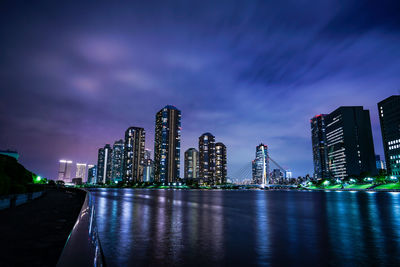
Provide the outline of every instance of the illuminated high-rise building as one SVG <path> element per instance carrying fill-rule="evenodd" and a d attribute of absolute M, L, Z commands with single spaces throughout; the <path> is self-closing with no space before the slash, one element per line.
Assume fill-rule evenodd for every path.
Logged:
<path fill-rule="evenodd" d="M 126 130 L 125 135 L 125 140 L 124 163 L 124 181 L 127 183 L 137 183 L 143 181 L 143 169 L 145 150 L 145 129 L 138 127 L 131 127 Z"/>
<path fill-rule="evenodd" d="M 326 125 L 325 120 L 326 114 L 320 114 L 313 117 L 310 121 L 311 125 L 312 147 L 313 154 L 314 172 L 314 177 L 320 179 L 330 178 L 329 177 L 328 154 L 327 144 L 326 137 Z"/>
<path fill-rule="evenodd" d="M 154 180 L 154 163 L 152 159 L 149 158 L 144 160 L 144 163 L 143 168 L 144 166 L 143 175 L 143 182 L 153 182 Z"/>
<path fill-rule="evenodd" d="M 216 161 L 215 166 L 215 179 L 216 183 L 224 184 L 228 181 L 226 181 L 227 173 L 227 152 L 226 147 L 223 143 L 219 142 L 215 144 L 215 157 Z"/>
<path fill-rule="evenodd" d="M 255 178 L 257 174 L 256 165 L 256 161 L 254 160 L 253 159 L 251 164 L 252 166 L 252 179 L 253 181 L 251 182 L 256 183 L 258 184 L 257 181 L 257 179 Z"/>
<path fill-rule="evenodd" d="M 124 142 L 121 138 L 121 140 L 115 141 L 113 146 L 112 153 L 112 173 L 111 178 L 112 176 L 112 182 L 119 182 L 123 180 L 123 172 L 124 152 Z"/>
<path fill-rule="evenodd" d="M 76 163 L 76 173 L 75 178 L 81 178 L 83 183 L 86 182 L 86 170 L 87 164 L 85 163 Z"/>
<path fill-rule="evenodd" d="M 154 151 L 154 166 L 155 182 L 169 183 L 178 181 L 180 176 L 180 147 L 181 125 L 181 111 L 173 106 L 167 105 L 156 114 Z"/>
<path fill-rule="evenodd" d="M 197 179 L 199 176 L 199 152 L 194 148 L 189 148 L 189 149 L 185 151 L 184 158 L 184 178 L 187 179 Z"/>
<path fill-rule="evenodd" d="M 400 95 L 394 95 L 389 97 L 378 103 L 378 108 L 382 135 L 385 158 L 387 173 L 390 176 L 394 176 L 400 178 Z"/>
<path fill-rule="evenodd" d="M 385 161 L 381 160 L 380 155 L 375 155 L 376 165 L 376 169 L 377 167 L 378 172 L 384 170 L 386 170 L 386 166 Z"/>
<path fill-rule="evenodd" d="M 256 156 L 254 161 L 253 162 L 253 183 L 257 184 L 261 184 L 265 185 L 270 183 L 269 174 L 269 161 L 268 150 L 268 146 L 261 143 L 261 144 L 256 147 Z"/>
<path fill-rule="evenodd" d="M 96 183 L 103 183 L 103 184 L 111 182 L 112 172 L 112 150 L 110 145 L 107 143 L 104 147 L 99 149 L 98 154 L 97 175 L 97 179 Z"/>
<path fill-rule="evenodd" d="M 343 179 L 350 176 L 369 175 L 377 175 L 374 149 L 372 135 L 370 118 L 368 110 L 364 110 L 362 106 L 350 106 L 348 107 L 340 107 L 325 117 L 326 131 L 326 139 L 327 145 L 329 170 L 331 178 L 339 179 Z"/>
<path fill-rule="evenodd" d="M 215 164 L 216 160 L 215 155 L 215 138 L 212 134 L 207 132 L 199 137 L 199 178 L 204 180 L 204 181 L 212 184 L 215 183 Z"/>
<path fill-rule="evenodd" d="M 96 165 L 88 164 L 87 169 L 88 169 L 87 176 L 87 183 L 94 184 L 96 183 L 97 173 L 97 167 Z"/>
<path fill-rule="evenodd" d="M 144 167 L 143 174 L 143 182 L 153 182 L 154 180 L 154 162 L 151 158 L 151 150 L 149 149 L 145 149 L 144 156 L 144 162 L 143 169 Z"/>
<path fill-rule="evenodd" d="M 71 177 L 72 164 L 73 162 L 69 160 L 59 160 L 59 164 L 58 179 L 64 181 L 65 183 L 69 183 L 72 182 Z"/>

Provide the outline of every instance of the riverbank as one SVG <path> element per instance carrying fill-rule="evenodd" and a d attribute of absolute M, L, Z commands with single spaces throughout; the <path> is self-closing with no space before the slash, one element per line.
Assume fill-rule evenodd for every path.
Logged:
<path fill-rule="evenodd" d="M 196 187 L 183 185 L 181 186 L 159 186 L 155 185 L 145 186 L 121 187 L 111 186 L 88 186 L 82 188 L 91 189 L 135 189 L 168 190 L 275 190 L 273 191 L 282 190 L 294 190 L 323 191 L 327 190 L 334 191 L 365 191 L 388 192 L 400 192 L 400 183 L 392 183 L 388 184 L 384 184 L 380 185 L 372 184 L 353 184 L 344 186 L 340 185 L 321 186 L 319 187 L 315 186 L 303 187 L 297 186 L 299 187 L 284 185 L 281 186 L 277 185 L 273 185 L 262 188 L 259 186 L 234 185 L 226 186 L 198 186 Z"/>
<path fill-rule="evenodd" d="M 400 192 L 400 183 L 391 183 L 387 184 L 383 184 L 379 185 L 373 184 L 353 184 L 344 186 L 340 185 L 323 186 L 319 187 L 313 186 L 303 188 L 306 190 L 327 191 L 325 190 L 334 191 L 359 191 L 380 192 Z"/>
<path fill-rule="evenodd" d="M 15 208 L 0 211 L 1 232 L 0 249 L 0 266 L 54 266 L 56 265 L 67 239 L 76 221 L 85 198 L 85 194 L 83 191 L 67 189 L 49 189 L 44 196 L 31 202 Z"/>
<path fill-rule="evenodd" d="M 241 189 L 241 186 L 237 185 L 230 184 L 228 185 L 178 185 L 157 185 L 152 184 L 148 185 L 141 185 L 127 186 L 105 185 L 87 185 L 75 186 L 76 188 L 93 189 L 99 188 L 120 189 L 186 189 L 193 190 L 202 189 L 200 190 L 207 189 Z"/>

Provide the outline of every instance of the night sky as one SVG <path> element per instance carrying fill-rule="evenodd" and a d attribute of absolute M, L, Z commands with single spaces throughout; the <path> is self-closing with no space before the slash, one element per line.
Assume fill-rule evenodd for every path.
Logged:
<path fill-rule="evenodd" d="M 383 155 L 383 151 L 376 103 L 400 91 L 400 1 L 298 1 L 143 1 L 108 4 L 97 1 L 33 1 L 29 3 L 2 0 L 0 6 L 0 149 L 16 149 L 20 154 L 20 162 L 33 172 L 56 179 L 59 159 L 69 159 L 75 162 L 97 163 L 97 149 L 122 137 L 128 126 L 144 127 L 146 131 L 146 147 L 153 150 L 155 113 L 168 104 L 174 105 L 182 111 L 181 173 L 183 173 L 183 153 L 188 147 L 198 147 L 198 137 L 205 132 L 214 133 L 216 140 L 226 143 L 228 151 L 228 176 L 234 175 L 254 158 L 255 146 L 261 142 L 269 146 L 271 156 L 283 166 L 292 169 L 294 176 L 304 175 L 313 171 L 309 118 L 320 113 L 328 113 L 342 105 L 361 105 L 370 110 L 376 153 Z"/>

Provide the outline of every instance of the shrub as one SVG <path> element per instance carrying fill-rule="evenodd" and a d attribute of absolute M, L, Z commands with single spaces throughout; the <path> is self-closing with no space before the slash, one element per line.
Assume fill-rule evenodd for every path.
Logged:
<path fill-rule="evenodd" d="M 33 182 L 33 173 L 27 170 L 20 164 L 19 164 L 15 158 L 3 155 L 0 155 L 0 194 L 3 195 L 25 193 L 27 189 L 27 185 Z"/>

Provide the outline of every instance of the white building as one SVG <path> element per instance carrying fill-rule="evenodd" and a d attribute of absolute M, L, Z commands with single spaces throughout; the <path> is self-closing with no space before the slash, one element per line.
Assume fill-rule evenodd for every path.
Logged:
<path fill-rule="evenodd" d="M 70 183 L 71 181 L 71 174 L 72 164 L 73 162 L 69 160 L 59 160 L 59 165 L 58 180 L 62 180 L 66 183 Z"/>
<path fill-rule="evenodd" d="M 86 174 L 86 170 L 87 164 L 85 163 L 76 163 L 76 173 L 75 178 L 80 178 L 82 179 L 82 183 L 85 183 L 87 178 Z"/>

